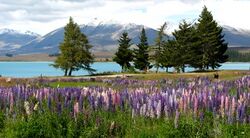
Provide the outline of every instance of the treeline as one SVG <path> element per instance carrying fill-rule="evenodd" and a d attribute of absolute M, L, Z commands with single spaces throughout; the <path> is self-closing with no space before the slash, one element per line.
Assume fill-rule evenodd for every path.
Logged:
<path fill-rule="evenodd" d="M 247 52 L 243 53 L 236 50 L 227 50 L 227 52 L 226 52 L 229 56 L 229 60 L 227 61 L 234 62 L 250 62 L 250 52 Z"/>
<path fill-rule="evenodd" d="M 166 39 L 165 29 L 167 28 L 167 23 L 164 23 L 158 30 L 158 34 L 152 50 L 148 43 L 146 33 L 143 27 L 140 34 L 140 43 L 135 46 L 138 48 L 131 49 L 132 44 L 127 32 L 124 32 L 120 37 L 118 41 L 119 45 L 118 49 L 113 59 L 116 62 L 122 67 L 122 71 L 127 71 L 134 68 L 146 72 L 154 66 L 158 72 L 158 68 L 165 68 L 167 72 L 169 67 L 174 67 L 177 72 L 185 72 L 185 67 L 189 66 L 201 70 L 214 69 L 221 66 L 221 63 L 227 62 L 228 57 L 225 53 L 227 49 L 227 43 L 225 43 L 224 36 L 222 33 L 222 29 L 213 18 L 211 12 L 205 7 L 200 15 L 197 23 L 190 23 L 183 20 L 179 25 L 179 29 L 173 32 L 174 39 Z M 86 70 L 92 74 L 95 70 L 90 66 L 94 61 L 94 57 L 90 50 L 92 46 L 90 45 L 86 35 L 85 35 L 80 31 L 80 27 L 70 17 L 69 23 L 65 26 L 64 39 L 60 46 L 60 54 L 53 65 L 56 68 L 60 68 L 65 72 L 64 76 L 71 76 L 73 71 L 76 71 L 82 69 Z M 133 66 L 130 64 L 133 63 Z"/>
<path fill-rule="evenodd" d="M 149 50 L 149 46 L 147 40 L 146 33 L 143 27 L 140 36 L 140 43 L 136 45 L 138 48 L 131 50 L 130 47 L 132 44 L 127 32 L 123 33 L 119 40 L 119 46 L 118 50 L 115 54 L 114 61 L 118 63 L 122 67 L 122 71 L 126 71 L 132 67 L 131 62 L 133 62 L 136 69 L 146 71 L 154 66 L 157 70 L 157 73 L 159 68 L 165 68 L 167 72 L 169 67 L 174 67 L 177 72 L 185 72 L 185 67 L 188 66 L 201 70 L 213 69 L 220 67 L 222 63 L 226 62 L 228 59 L 228 55 L 225 54 L 227 48 L 227 44 L 224 39 L 224 35 L 222 33 L 222 29 L 213 18 L 211 12 L 205 7 L 200 15 L 197 23 L 189 23 L 184 20 L 179 24 L 179 28 L 173 32 L 174 39 L 164 39 L 168 38 L 164 32 L 168 25 L 165 22 L 158 30 L 158 35 L 155 41 L 152 51 Z M 150 57 L 150 52 L 153 53 Z"/>

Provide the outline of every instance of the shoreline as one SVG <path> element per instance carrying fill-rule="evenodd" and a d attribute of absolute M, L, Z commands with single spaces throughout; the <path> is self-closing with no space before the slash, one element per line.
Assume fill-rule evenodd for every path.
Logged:
<path fill-rule="evenodd" d="M 57 78 L 66 79 L 74 79 L 87 78 L 85 79 L 92 78 L 106 78 L 125 77 L 133 77 L 138 76 L 142 77 L 147 76 L 157 76 L 174 77 L 172 76 L 181 77 L 192 77 L 207 76 L 215 74 L 213 73 L 218 73 L 222 75 L 224 74 L 228 74 L 236 76 L 243 75 L 250 75 L 250 70 L 215 70 L 213 71 L 211 70 L 207 72 L 189 72 L 181 73 L 167 72 L 169 73 L 164 72 L 160 72 L 156 73 L 154 72 L 140 73 L 142 72 L 136 73 L 127 73 L 111 72 L 111 74 L 96 74 L 91 76 L 91 75 L 65 76 L 42 76 L 43 79 L 53 79 Z M 5 76 L 1 76 L 0 79 L 5 79 L 9 78 L 16 79 L 34 79 L 41 78 L 41 76 L 25 77 L 17 77 Z"/>

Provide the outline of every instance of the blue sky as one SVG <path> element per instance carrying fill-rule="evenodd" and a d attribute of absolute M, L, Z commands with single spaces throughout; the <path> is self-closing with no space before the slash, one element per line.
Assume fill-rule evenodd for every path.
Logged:
<path fill-rule="evenodd" d="M 170 32 L 177 28 L 179 22 L 184 19 L 189 21 L 193 21 L 197 19 L 204 5 L 206 5 L 220 25 L 228 25 L 236 28 L 249 29 L 250 31 L 250 19 L 249 15 L 250 11 L 250 0 L 0 0 L 0 28 L 9 28 L 24 31 L 29 30 L 43 35 L 57 28 L 65 26 L 68 21 L 69 16 L 72 16 L 78 24 L 87 24 L 93 21 L 98 22 L 102 21 L 107 22 L 111 20 L 121 23 L 130 23 L 143 24 L 148 27 L 157 28 L 166 21 L 169 25 L 168 32 Z"/>

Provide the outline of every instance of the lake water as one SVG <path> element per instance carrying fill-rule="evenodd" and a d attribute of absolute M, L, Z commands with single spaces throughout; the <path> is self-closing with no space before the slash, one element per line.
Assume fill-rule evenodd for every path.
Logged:
<path fill-rule="evenodd" d="M 44 76 L 60 76 L 64 75 L 64 72 L 59 69 L 56 69 L 49 65 L 53 63 L 54 62 L 0 62 L 0 75 L 8 77 L 34 77 L 39 76 L 42 74 Z M 121 71 L 121 67 L 117 64 L 114 62 L 96 62 L 91 66 L 98 71 L 96 72 L 98 73 L 112 71 L 118 72 Z M 227 62 L 229 63 L 225 63 L 218 69 L 223 70 L 249 70 L 250 68 L 250 63 L 237 63 Z M 81 70 L 82 71 L 73 72 L 73 75 L 86 75 L 89 73 L 88 72 Z M 184 70 L 188 71 L 192 71 L 195 69 L 191 68 L 188 68 L 188 67 Z M 169 71 L 173 71 L 173 68 L 170 68 Z"/>

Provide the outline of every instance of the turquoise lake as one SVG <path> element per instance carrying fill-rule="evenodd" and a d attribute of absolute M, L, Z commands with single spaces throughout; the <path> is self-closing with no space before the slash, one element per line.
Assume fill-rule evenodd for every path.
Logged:
<path fill-rule="evenodd" d="M 62 70 L 53 68 L 53 67 L 49 65 L 53 63 L 54 62 L 0 62 L 0 74 L 4 77 L 34 77 L 42 75 L 45 76 L 61 76 L 65 73 Z M 117 64 L 114 62 L 96 62 L 91 66 L 98 71 L 96 72 L 98 73 L 112 71 L 119 72 L 121 71 L 121 67 Z M 250 68 L 250 63 L 239 63 L 227 62 L 229 63 L 225 63 L 218 69 L 223 70 L 249 70 Z M 77 71 L 73 72 L 73 75 L 86 75 L 89 73 L 83 70 L 79 70 L 81 71 Z M 195 69 L 187 67 L 184 71 L 192 71 Z M 170 68 L 169 71 L 173 71 L 173 68 Z M 163 71 L 165 70 L 160 70 Z"/>

